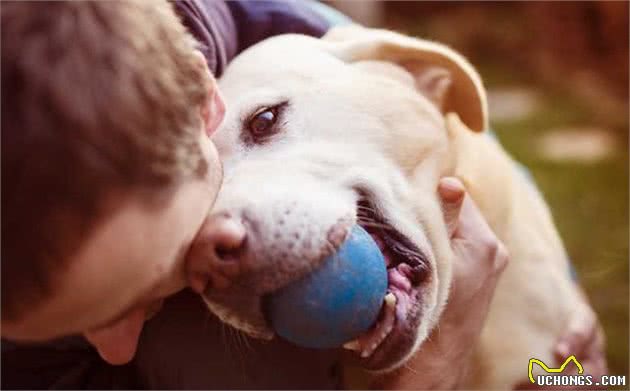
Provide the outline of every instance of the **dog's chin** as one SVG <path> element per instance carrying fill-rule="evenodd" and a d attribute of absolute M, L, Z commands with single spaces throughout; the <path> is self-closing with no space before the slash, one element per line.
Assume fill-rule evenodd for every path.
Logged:
<path fill-rule="evenodd" d="M 356 339 L 345 344 L 344 348 L 349 350 L 349 358 L 368 370 L 380 372 L 392 370 L 403 364 L 425 337 L 427 312 L 426 298 L 430 297 L 433 286 L 432 275 L 432 266 L 427 255 L 409 238 L 396 229 L 376 207 L 370 197 L 362 195 L 357 206 L 357 221 L 374 239 L 384 256 L 388 273 L 388 292 L 376 325 Z"/>

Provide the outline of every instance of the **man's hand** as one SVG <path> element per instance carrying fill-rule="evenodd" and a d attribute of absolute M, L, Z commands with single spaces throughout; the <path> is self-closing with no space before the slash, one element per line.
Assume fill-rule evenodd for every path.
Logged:
<path fill-rule="evenodd" d="M 498 279 L 508 262 L 508 255 L 506 249 L 493 232 L 470 197 L 466 195 L 464 187 L 460 181 L 452 177 L 442 178 L 438 186 L 438 192 L 442 200 L 445 219 L 451 239 L 451 244 L 454 252 L 453 279 L 449 301 L 438 326 L 423 345 L 418 353 L 409 361 L 405 367 L 380 381 L 377 387 L 399 389 L 452 389 L 457 387 L 465 375 L 466 366 L 483 326 Z"/>
<path fill-rule="evenodd" d="M 563 363 L 570 355 L 575 355 L 583 367 L 585 375 L 593 376 L 594 381 L 599 381 L 602 375 L 608 374 L 604 345 L 604 334 L 596 315 L 588 303 L 588 298 L 584 294 L 581 301 L 576 306 L 565 332 L 558 340 L 553 352 L 557 363 Z M 514 388 L 518 390 L 574 390 L 575 386 L 551 386 L 541 387 L 531 383 L 528 379 L 524 379 Z M 577 374 L 577 368 L 571 365 L 569 370 L 562 373 L 566 375 Z M 591 389 L 606 389 L 606 387 L 598 387 L 592 386 Z"/>
<path fill-rule="evenodd" d="M 607 366 L 605 354 L 605 340 L 603 331 L 599 323 L 596 315 L 588 303 L 587 297 L 583 294 L 583 300 L 575 306 L 575 310 L 567 328 L 566 333 L 561 336 L 554 351 L 555 358 L 559 362 L 563 362 L 569 355 L 575 355 L 583 366 L 585 373 L 598 379 L 603 375 L 607 374 Z"/>

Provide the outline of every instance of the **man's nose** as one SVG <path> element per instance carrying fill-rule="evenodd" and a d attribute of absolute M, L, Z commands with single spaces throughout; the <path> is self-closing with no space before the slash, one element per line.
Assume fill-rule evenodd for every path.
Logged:
<path fill-rule="evenodd" d="M 247 239 L 247 229 L 239 218 L 224 213 L 209 216 L 194 241 L 187 259 L 187 273 L 190 286 L 195 292 L 202 294 L 207 288 L 218 289 L 227 288 L 234 277 L 240 273 L 242 267 L 241 262 Z"/>

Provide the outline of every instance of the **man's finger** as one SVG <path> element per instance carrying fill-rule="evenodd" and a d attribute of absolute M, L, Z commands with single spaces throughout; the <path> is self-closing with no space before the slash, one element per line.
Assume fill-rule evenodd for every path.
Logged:
<path fill-rule="evenodd" d="M 458 226 L 459 217 L 465 195 L 465 189 L 460 180 L 454 177 L 444 177 L 439 181 L 438 190 L 442 203 L 442 208 L 447 229 L 450 237 L 452 237 Z"/>
<path fill-rule="evenodd" d="M 597 319 L 594 313 L 588 305 L 581 304 L 576 307 L 576 312 L 570 322 L 564 334 L 559 340 L 554 350 L 556 358 L 561 361 L 572 354 L 577 355 L 594 343 L 597 336 Z"/>

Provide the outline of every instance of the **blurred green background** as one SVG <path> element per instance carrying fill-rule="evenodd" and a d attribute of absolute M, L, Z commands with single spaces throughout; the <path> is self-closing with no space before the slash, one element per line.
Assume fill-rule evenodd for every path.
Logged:
<path fill-rule="evenodd" d="M 547 199 L 564 242 L 577 270 L 579 278 L 602 322 L 606 333 L 608 361 L 611 374 L 629 374 L 629 322 L 629 257 L 628 66 L 628 2 L 415 2 L 329 1 L 328 3 L 367 26 L 384 27 L 446 44 L 467 56 L 480 72 L 488 88 L 491 125 L 505 147 L 515 158 L 527 166 Z"/>

